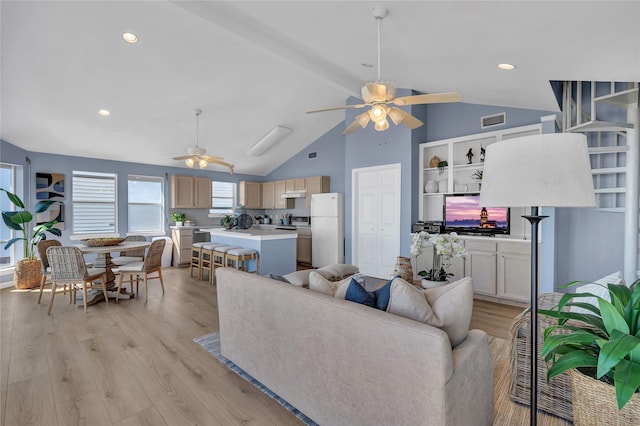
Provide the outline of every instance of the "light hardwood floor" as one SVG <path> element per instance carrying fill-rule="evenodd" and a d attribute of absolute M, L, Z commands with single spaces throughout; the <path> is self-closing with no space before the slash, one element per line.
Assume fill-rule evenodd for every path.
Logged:
<path fill-rule="evenodd" d="M 189 277 L 186 269 L 166 268 L 164 272 L 166 293 L 163 297 L 158 282 L 150 282 L 148 303 L 144 305 L 144 297 L 112 303 L 90 306 L 86 318 L 80 308 L 73 308 L 64 297 L 56 298 L 51 316 L 47 315 L 48 294 L 43 295 L 43 304 L 36 305 L 38 291 L 0 290 L 0 413 L 3 425 L 96 425 L 132 426 L 137 425 L 278 425 L 301 424 L 293 415 L 232 372 L 191 340 L 196 337 L 216 331 L 218 327 L 216 287 Z M 477 300 L 471 326 L 484 329 L 491 335 L 506 338 L 511 321 L 522 309 Z"/>

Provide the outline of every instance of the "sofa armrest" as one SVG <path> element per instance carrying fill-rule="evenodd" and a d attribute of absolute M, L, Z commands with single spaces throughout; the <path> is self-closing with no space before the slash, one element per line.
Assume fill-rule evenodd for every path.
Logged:
<path fill-rule="evenodd" d="M 488 337 L 484 331 L 478 330 L 470 330 L 466 339 L 452 350 L 454 374 L 445 386 L 445 391 L 447 395 L 446 417 L 451 425 L 473 424 L 478 425 L 489 425 L 493 424 L 494 384 L 494 367 L 489 348 Z"/>

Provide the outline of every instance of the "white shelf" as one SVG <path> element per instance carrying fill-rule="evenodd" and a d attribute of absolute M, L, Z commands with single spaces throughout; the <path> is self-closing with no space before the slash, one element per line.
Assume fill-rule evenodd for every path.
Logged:
<path fill-rule="evenodd" d="M 628 152 L 629 148 L 626 144 L 622 146 L 608 146 L 596 147 L 592 147 L 588 148 L 589 154 L 599 154 L 618 153 Z"/>
<path fill-rule="evenodd" d="M 481 168 L 485 165 L 484 164 L 483 162 L 477 162 L 479 163 L 465 164 L 459 165 L 455 165 L 453 166 L 455 170 L 474 169 Z"/>
<path fill-rule="evenodd" d="M 609 167 L 607 168 L 598 168 L 592 169 L 592 173 L 593 175 L 604 174 L 611 174 L 626 173 L 626 167 Z"/>
<path fill-rule="evenodd" d="M 601 188 L 595 189 L 595 193 L 597 194 L 601 194 L 620 193 L 625 193 L 627 188 L 623 187 L 617 187 L 615 188 Z"/>
<path fill-rule="evenodd" d="M 610 94 L 594 98 L 595 102 L 607 104 L 626 109 L 629 105 L 638 104 L 638 88 L 633 88 L 623 91 L 617 92 Z"/>
<path fill-rule="evenodd" d="M 633 128 L 633 125 L 628 123 L 620 123 L 601 121 L 595 120 L 591 120 L 591 121 L 574 126 L 566 129 L 567 132 L 610 132 L 625 131 Z"/>

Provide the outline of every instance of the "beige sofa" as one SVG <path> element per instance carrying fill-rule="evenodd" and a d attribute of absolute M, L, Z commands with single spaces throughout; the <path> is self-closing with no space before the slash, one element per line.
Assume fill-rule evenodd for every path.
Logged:
<path fill-rule="evenodd" d="M 222 355 L 232 361 L 319 424 L 326 425 L 491 425 L 493 420 L 493 367 L 486 332 L 471 329 L 467 338 L 452 350 L 446 333 L 434 327 L 372 308 L 266 278 L 222 267 L 216 273 Z"/>

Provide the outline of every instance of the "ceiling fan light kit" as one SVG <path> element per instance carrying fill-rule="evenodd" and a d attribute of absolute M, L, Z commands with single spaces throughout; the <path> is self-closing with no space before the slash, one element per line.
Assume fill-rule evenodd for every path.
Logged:
<path fill-rule="evenodd" d="M 199 108 L 195 110 L 196 120 L 196 146 L 187 148 L 187 156 L 174 157 L 173 160 L 184 160 L 186 167 L 193 168 L 197 164 L 200 169 L 206 169 L 209 163 L 217 164 L 228 168 L 230 173 L 233 174 L 234 170 L 234 166 L 231 164 L 224 161 L 223 157 L 212 156 L 206 155 L 206 149 L 199 147 L 199 117 L 202 112 Z"/>
<path fill-rule="evenodd" d="M 370 120 L 374 122 L 374 129 L 378 131 L 386 131 L 389 127 L 388 116 L 395 125 L 403 124 L 412 129 L 421 127 L 424 123 L 409 113 L 396 107 L 421 104 L 457 102 L 462 100 L 461 95 L 456 92 L 415 95 L 411 96 L 397 97 L 397 85 L 392 82 L 381 80 L 381 56 L 380 51 L 381 41 L 381 22 L 388 14 L 388 10 L 381 6 L 372 7 L 373 17 L 378 21 L 378 81 L 364 84 L 361 90 L 364 103 L 318 109 L 307 112 L 310 113 L 321 112 L 342 109 L 371 107 L 368 111 L 357 115 L 352 123 L 344 129 L 342 135 L 347 135 L 356 130 L 358 126 L 366 128 Z"/>

